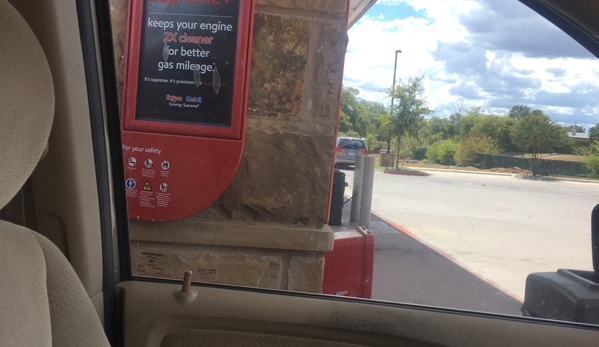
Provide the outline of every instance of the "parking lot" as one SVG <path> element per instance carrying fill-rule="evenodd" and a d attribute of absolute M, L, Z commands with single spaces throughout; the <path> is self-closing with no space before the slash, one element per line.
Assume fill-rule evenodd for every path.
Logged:
<path fill-rule="evenodd" d="M 517 301 L 523 301 L 526 276 L 533 272 L 555 271 L 559 268 L 591 270 L 590 216 L 591 210 L 599 201 L 599 184 L 562 181 L 547 181 L 527 180 L 506 175 L 490 175 L 434 171 L 430 177 L 397 176 L 376 172 L 375 177 L 372 210 L 390 223 L 401 227 L 414 239 L 459 267 L 481 279 Z M 400 242 L 387 236 L 377 236 L 377 257 L 383 249 L 396 249 L 399 254 L 408 241 Z M 414 275 L 415 271 L 411 273 L 394 275 L 397 281 L 423 280 Z M 353 176 L 352 170 L 346 170 L 346 181 L 350 184 L 345 193 L 351 195 Z M 451 286 L 426 278 L 430 285 Z M 460 308 L 458 303 L 445 306 Z M 411 267 L 419 266 L 416 261 Z"/>

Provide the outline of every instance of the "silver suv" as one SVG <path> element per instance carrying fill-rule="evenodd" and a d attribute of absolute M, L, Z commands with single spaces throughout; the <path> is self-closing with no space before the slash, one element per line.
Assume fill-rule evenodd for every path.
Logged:
<path fill-rule="evenodd" d="M 369 154 L 364 140 L 360 138 L 344 137 L 338 137 L 337 140 L 336 145 L 335 166 L 348 165 L 355 165 L 356 155 L 359 154 Z"/>

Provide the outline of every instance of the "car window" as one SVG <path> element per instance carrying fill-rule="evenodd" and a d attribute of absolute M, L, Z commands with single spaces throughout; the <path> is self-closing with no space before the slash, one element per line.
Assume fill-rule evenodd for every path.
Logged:
<path fill-rule="evenodd" d="M 596 93 L 599 61 L 570 37 L 518 1 L 379 1 L 348 31 L 345 3 L 271 2 L 251 9 L 245 2 L 200 3 L 111 0 L 114 48 L 122 110 L 123 148 L 133 277 L 180 280 L 188 269 L 196 282 L 324 294 L 552 320 L 599 324 L 595 302 L 597 295 L 591 248 L 591 212 L 599 201 Z M 340 149 L 368 149 L 375 166 L 372 174 L 336 155 L 335 140 Z M 340 78 L 344 77 L 341 107 L 338 111 Z M 336 171 L 335 160 L 351 166 Z M 584 310 L 575 311 L 579 302 L 589 303 Z M 577 294 L 566 298 L 574 286 Z"/>
<path fill-rule="evenodd" d="M 339 147 L 349 149 L 364 149 L 366 148 L 363 140 L 355 139 L 345 139 L 343 138 L 339 140 L 338 148 Z"/>

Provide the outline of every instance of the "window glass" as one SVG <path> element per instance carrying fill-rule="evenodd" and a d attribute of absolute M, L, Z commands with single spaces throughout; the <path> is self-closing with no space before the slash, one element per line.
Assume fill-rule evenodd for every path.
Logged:
<path fill-rule="evenodd" d="M 596 306 L 598 278 L 593 272 L 591 245 L 591 212 L 599 200 L 599 169 L 597 80 L 599 61 L 558 28 L 518 1 L 448 1 L 380 0 L 365 13 L 350 13 L 361 18 L 347 30 L 346 4 L 322 5 L 310 1 L 246 8 L 245 2 L 155 3 L 148 10 L 142 1 L 110 0 L 118 78 L 124 111 L 122 131 L 130 225 L 132 273 L 139 277 L 181 279 L 186 270 L 192 270 L 194 281 L 362 298 L 473 311 L 599 324 Z M 211 117 L 233 119 L 225 125 L 170 123 L 165 108 L 193 118 L 208 102 L 223 106 L 212 110 Z M 145 118 L 130 100 L 152 100 L 156 114 L 151 120 Z M 366 155 L 364 167 L 374 160 L 374 172 L 362 171 L 357 155 Z M 143 38 L 151 53 L 139 49 L 140 33 L 153 33 Z M 583 311 L 575 311 L 577 299 L 588 304 Z M 341 77 L 343 81 L 341 106 L 337 108 Z"/>
<path fill-rule="evenodd" d="M 364 141 L 360 139 L 356 139 L 340 138 L 339 140 L 338 147 L 349 149 L 366 149 Z"/>

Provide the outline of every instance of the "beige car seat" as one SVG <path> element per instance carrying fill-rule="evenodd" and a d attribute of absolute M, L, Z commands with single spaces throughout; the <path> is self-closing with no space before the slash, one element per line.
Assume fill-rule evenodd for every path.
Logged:
<path fill-rule="evenodd" d="M 46 238 L 28 229 L 0 220 L 0 347 L 69 346 L 109 346 L 99 318 L 80 280 L 63 254 Z M 48 139 L 54 112 L 54 90 L 50 69 L 43 51 L 33 32 L 14 7 L 5 0 L 0 0 L 0 208 L 4 207 L 17 193 L 28 178 L 39 161 Z"/>

